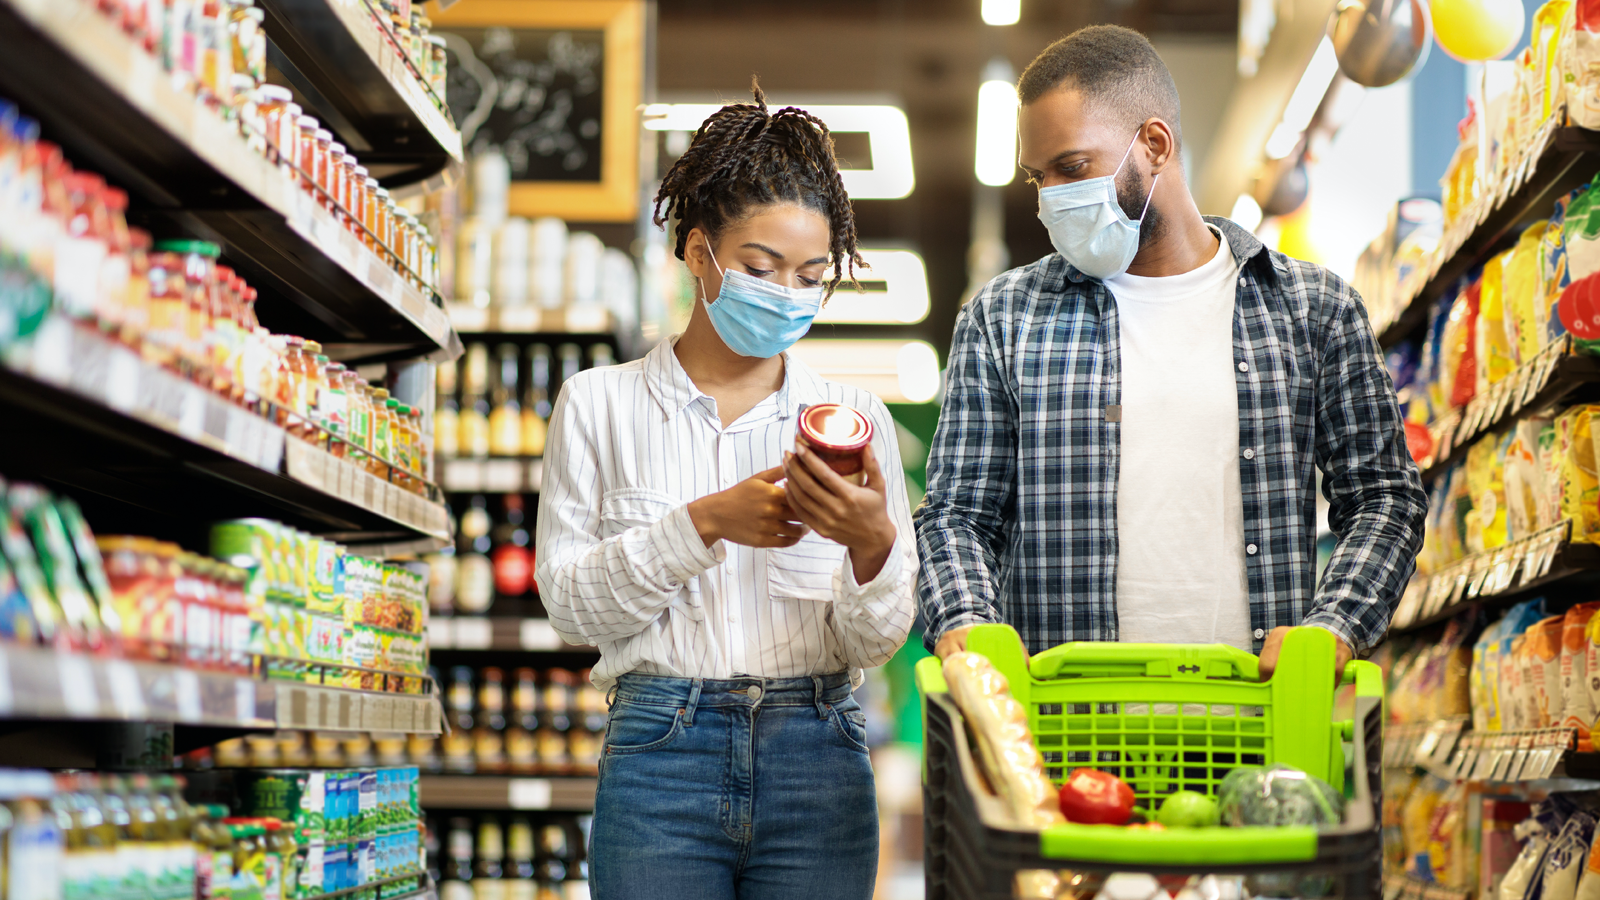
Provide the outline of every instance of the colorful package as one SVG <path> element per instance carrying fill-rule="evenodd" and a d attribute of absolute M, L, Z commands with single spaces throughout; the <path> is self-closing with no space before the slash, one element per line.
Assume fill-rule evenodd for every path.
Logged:
<path fill-rule="evenodd" d="M 1562 642 L 1560 668 L 1563 702 L 1563 717 L 1559 724 L 1577 730 L 1579 750 L 1587 752 L 1592 749 L 1589 732 L 1598 714 L 1590 692 L 1588 660 L 1591 648 L 1588 633 L 1596 612 L 1600 610 L 1600 602 L 1579 603 L 1568 610 L 1563 618 Z M 1600 666 L 1593 670 L 1600 675 Z"/>
<path fill-rule="evenodd" d="M 1485 263 L 1480 283 L 1480 298 L 1478 308 L 1478 320 L 1475 330 L 1477 369 L 1476 391 L 1481 394 L 1508 376 L 1514 368 L 1516 351 L 1507 337 L 1505 298 L 1502 289 L 1502 263 L 1507 254 L 1502 252 Z"/>
<path fill-rule="evenodd" d="M 1502 878 L 1516 860 L 1521 849 L 1521 843 L 1513 832 L 1517 826 L 1530 817 L 1531 806 L 1527 802 L 1498 797 L 1484 797 L 1481 801 L 1481 831 L 1478 878 L 1478 897 L 1496 898 Z"/>
<path fill-rule="evenodd" d="M 1561 676 L 1561 655 L 1564 636 L 1564 617 L 1558 615 L 1543 619 L 1527 630 L 1525 648 L 1529 666 L 1527 682 L 1533 701 L 1529 708 L 1529 727 L 1544 728 L 1560 725 L 1565 715 L 1565 707 Z"/>
<path fill-rule="evenodd" d="M 1580 405 L 1569 409 L 1556 418 L 1556 451 L 1561 457 L 1561 517 L 1572 520 L 1572 541 L 1577 542 L 1592 542 L 1600 531 L 1600 481 L 1596 472 L 1596 462 L 1591 427 L 1591 419 L 1600 406 Z"/>
<path fill-rule="evenodd" d="M 1474 644 L 1472 654 L 1473 663 L 1470 683 L 1473 730 L 1478 732 L 1501 731 L 1501 719 L 1498 700 L 1499 682 L 1499 642 L 1506 619 L 1501 619 L 1487 626 Z"/>

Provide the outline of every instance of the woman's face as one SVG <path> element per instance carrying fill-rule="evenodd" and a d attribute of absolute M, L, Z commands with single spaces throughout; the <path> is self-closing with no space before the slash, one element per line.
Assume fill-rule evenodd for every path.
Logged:
<path fill-rule="evenodd" d="M 813 288 L 821 283 L 828 265 L 830 229 L 826 217 L 813 210 L 789 202 L 759 207 L 750 215 L 726 228 L 719 241 L 708 251 L 708 235 L 698 227 L 692 229 L 686 243 L 685 256 L 690 272 L 703 283 L 707 300 L 713 302 L 720 294 L 723 270 L 736 271 L 789 288 Z"/>

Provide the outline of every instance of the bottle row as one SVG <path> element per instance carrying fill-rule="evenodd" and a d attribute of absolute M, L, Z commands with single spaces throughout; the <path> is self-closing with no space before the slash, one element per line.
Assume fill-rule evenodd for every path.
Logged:
<path fill-rule="evenodd" d="M 432 22 L 423 13 L 420 3 L 414 4 L 409 0 L 366 0 L 366 6 L 373 16 L 372 24 L 389 38 L 402 57 L 407 60 L 420 83 L 426 86 L 436 107 L 448 115 L 449 111 L 446 101 L 446 86 L 448 75 L 448 57 L 445 38 L 431 33 Z"/>
<path fill-rule="evenodd" d="M 177 90 L 192 92 L 198 101 L 240 133 L 249 147 L 275 165 L 417 290 L 432 291 L 437 283 L 437 241 L 415 216 L 398 204 L 346 147 L 295 102 L 288 87 L 266 83 L 267 38 L 262 28 L 264 13 L 250 0 L 214 2 L 160 3 L 153 0 L 102 0 L 96 7 L 122 24 L 133 40 L 161 66 Z M 397 30 L 389 37 L 415 67 L 425 41 L 411 39 L 411 16 L 406 15 L 403 46 Z M 428 69 L 434 68 L 430 44 Z M 442 110 L 444 101 L 430 92 Z M 373 27 L 384 28 L 374 15 Z"/>
<path fill-rule="evenodd" d="M 533 576 L 536 559 L 532 539 L 534 509 L 521 493 L 500 494 L 492 508 L 486 495 L 473 495 L 461 511 L 456 530 L 456 546 L 426 556 L 430 574 L 429 599 L 432 613 L 443 615 L 457 614 L 482 615 L 501 599 L 518 603 L 538 596 Z"/>
<path fill-rule="evenodd" d="M 412 765 L 427 773 L 538 776 L 595 775 L 608 712 L 604 695 L 590 683 L 588 670 L 518 668 L 509 677 L 500 668 L 453 667 L 446 682 L 435 669 L 432 676 L 445 684 L 444 698 L 451 734 L 443 736 L 316 732 L 290 730 L 231 739 L 184 755 L 181 765 L 190 769 L 262 768 L 311 766 L 332 768 L 380 765 Z"/>
<path fill-rule="evenodd" d="M 260 668 L 271 677 L 373 690 L 422 693 L 427 656 L 426 568 L 421 563 L 393 564 L 348 554 L 343 547 L 269 520 L 249 519 L 217 523 L 211 530 L 209 557 L 146 536 L 93 536 L 76 503 L 32 485 L 0 483 L 0 639 L 241 674 Z"/>
<path fill-rule="evenodd" d="M 229 266 L 219 264 L 220 246 L 206 241 L 179 239 L 154 241 L 148 233 L 126 225 L 127 194 L 92 173 L 74 171 L 57 146 L 39 139 L 37 125 L 0 100 L 0 276 L 7 280 L 6 303 L 11 312 L 0 327 L 0 351 L 36 335 L 52 310 L 82 322 L 134 350 L 147 362 L 171 370 L 234 404 L 284 426 L 290 434 L 327 446 L 335 455 L 350 456 L 374 474 L 418 494 L 424 493 L 432 471 L 421 409 L 400 402 L 356 372 L 323 356 L 321 344 L 294 336 L 273 334 L 259 325 L 254 308 L 258 292 Z"/>
<path fill-rule="evenodd" d="M 283 785 L 313 773 L 261 773 L 248 791 L 230 804 L 201 802 L 182 776 L 0 771 L 0 827 L 8 851 L 0 857 L 8 896 L 50 900 L 254 900 L 307 898 L 355 888 L 355 896 L 377 900 L 418 884 L 425 858 L 415 769 L 389 769 L 319 774 L 321 795 L 293 794 L 300 807 L 285 807 Z"/>
<path fill-rule="evenodd" d="M 439 900 L 577 900 L 588 897 L 589 863 L 585 852 L 592 819 L 591 815 L 541 817 L 538 825 L 522 815 L 503 820 L 497 816 L 451 817 L 447 822 L 429 821 L 428 870 L 439 886 Z M 443 841 L 438 840 L 441 824 L 445 827 Z"/>
<path fill-rule="evenodd" d="M 458 374 L 456 363 L 439 364 L 436 374 L 436 412 L 434 418 L 434 449 L 440 458 L 482 458 L 490 456 L 541 456 L 544 451 L 547 426 L 552 404 L 562 384 L 583 369 L 614 365 L 617 361 L 609 345 L 596 342 L 585 351 L 574 343 L 559 344 L 553 357 L 548 345 L 533 344 L 523 353 L 516 344 L 504 343 L 494 348 L 493 357 L 486 343 L 469 343 Z"/>

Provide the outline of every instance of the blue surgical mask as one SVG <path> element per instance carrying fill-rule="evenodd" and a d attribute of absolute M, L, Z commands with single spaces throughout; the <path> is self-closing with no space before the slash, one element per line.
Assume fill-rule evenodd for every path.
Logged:
<path fill-rule="evenodd" d="M 807 333 L 821 306 L 823 287 L 797 289 L 775 284 L 740 272 L 722 269 L 711 252 L 712 261 L 723 277 L 719 294 L 714 302 L 707 299 L 703 281 L 701 285 L 701 298 L 714 329 L 728 347 L 739 355 L 755 358 L 771 358 L 785 351 Z"/>
<path fill-rule="evenodd" d="M 1129 221 L 1118 200 L 1115 181 L 1138 139 L 1137 134 L 1113 175 L 1043 188 L 1039 193 L 1039 218 L 1048 230 L 1053 246 L 1072 265 L 1087 276 L 1102 280 L 1124 274 L 1139 250 L 1140 226 L 1160 174 L 1153 180 L 1139 221 Z"/>

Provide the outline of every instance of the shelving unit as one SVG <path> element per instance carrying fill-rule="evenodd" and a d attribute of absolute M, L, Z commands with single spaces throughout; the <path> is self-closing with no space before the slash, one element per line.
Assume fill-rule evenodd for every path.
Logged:
<path fill-rule="evenodd" d="M 155 365 L 119 344 L 61 318 L 51 318 L 41 330 L 30 352 L 11 366 L 0 366 L 0 409 L 26 441 L 0 441 L 0 471 L 14 477 L 45 478 L 94 495 L 94 502 L 113 501 L 95 520 L 108 527 L 137 532 L 146 516 L 171 517 L 175 497 L 185 498 L 178 518 L 208 521 L 269 513 L 284 521 L 354 544 L 391 543 L 429 550 L 449 539 L 451 524 L 445 504 L 403 490 L 287 434 L 279 426 Z"/>
<path fill-rule="evenodd" d="M 1438 624 L 1472 608 L 1501 608 L 1558 584 L 1564 589 L 1585 588 L 1600 584 L 1600 545 L 1568 541 L 1570 521 L 1493 550 L 1470 556 L 1430 576 L 1416 578 L 1407 589 L 1391 623 L 1389 634 L 1405 634 Z"/>
<path fill-rule="evenodd" d="M 1572 127 L 1556 127 L 1554 118 L 1534 139 L 1522 165 L 1495 195 L 1479 202 L 1473 227 L 1447 239 L 1434 255 L 1428 276 L 1392 322 L 1374 325 L 1384 349 L 1415 335 L 1426 323 L 1429 309 L 1463 273 L 1514 243 L 1521 225 L 1548 215 L 1556 199 L 1587 181 L 1600 167 L 1600 133 Z"/>
<path fill-rule="evenodd" d="M 289 180 L 287 175 L 248 147 L 229 123 L 170 84 L 155 60 L 85 0 L 0 0 L 0 94 L 22 103 L 65 148 L 70 158 L 129 191 L 135 212 L 157 233 L 180 230 L 221 244 L 225 260 L 262 293 L 258 311 L 268 328 L 319 340 L 341 361 L 371 361 L 431 354 L 448 359 L 460 354 L 460 343 L 439 300 L 416 290 Z"/>
<path fill-rule="evenodd" d="M 405 55 L 397 48 L 389 23 L 379 20 L 363 0 L 264 0 L 265 26 L 274 50 L 269 61 L 299 93 L 309 98 L 344 144 L 364 159 L 369 169 L 383 183 L 411 183 L 459 168 L 462 158 L 461 137 L 447 111 L 421 80 Z"/>
<path fill-rule="evenodd" d="M 478 339 L 491 339 L 498 336 L 540 336 L 553 343 L 564 341 L 612 337 L 616 329 L 616 320 L 609 310 L 600 306 L 547 309 L 532 306 L 512 307 L 480 307 L 454 300 L 446 305 L 450 319 L 458 331 Z"/>
<path fill-rule="evenodd" d="M 593 810 L 597 781 L 594 777 L 574 776 L 527 777 L 480 775 L 423 775 L 420 780 L 421 801 L 425 808 L 457 810 L 483 810 L 588 812 Z"/>
<path fill-rule="evenodd" d="M 458 615 L 449 617 L 433 617 L 429 623 L 429 646 L 437 650 L 521 651 L 563 653 L 599 653 L 594 647 L 568 644 L 558 635 L 547 619 L 537 618 L 498 617 Z"/>

